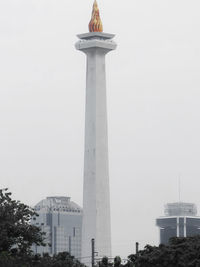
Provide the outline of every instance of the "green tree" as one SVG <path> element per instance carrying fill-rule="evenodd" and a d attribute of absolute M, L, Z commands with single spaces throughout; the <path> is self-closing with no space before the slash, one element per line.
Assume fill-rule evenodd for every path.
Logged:
<path fill-rule="evenodd" d="M 129 256 L 129 260 L 138 267 L 200 267 L 200 236 L 193 236 L 195 237 L 179 238 L 173 238 L 169 240 L 169 245 L 162 245 L 158 246 L 159 247 L 147 245 L 144 250 L 139 251 L 138 255 L 134 254 Z"/>
<path fill-rule="evenodd" d="M 78 261 L 72 256 L 67 252 L 63 252 L 61 253 L 60 253 L 51 257 L 47 254 L 45 254 L 41 257 L 42 256 L 36 255 L 34 256 L 32 262 L 30 266 L 43 267 L 81 267 L 86 267 Z"/>
<path fill-rule="evenodd" d="M 4 253 L 0 253 L 0 266 L 3 267 L 86 267 L 78 261 L 72 256 L 67 252 L 63 252 L 56 255 L 52 257 L 47 254 L 42 255 L 22 255 L 16 254 L 12 256 L 11 254 L 3 252 Z"/>
<path fill-rule="evenodd" d="M 117 256 L 114 258 L 114 267 L 121 267 L 122 266 L 121 261 L 121 257 Z"/>
<path fill-rule="evenodd" d="M 102 267 L 108 267 L 109 263 L 108 257 L 104 256 L 106 257 L 103 257 L 99 263 L 99 266 Z"/>
<path fill-rule="evenodd" d="M 44 245 L 43 240 L 43 234 L 39 228 L 30 224 L 30 219 L 37 215 L 33 209 L 19 201 L 13 200 L 11 197 L 11 193 L 6 189 L 1 189 L 0 192 L 0 253 L 5 252 L 9 252 L 13 254 L 15 253 L 22 254 L 28 254 L 32 251 L 30 249 L 32 244 L 34 243 L 38 245 Z"/>

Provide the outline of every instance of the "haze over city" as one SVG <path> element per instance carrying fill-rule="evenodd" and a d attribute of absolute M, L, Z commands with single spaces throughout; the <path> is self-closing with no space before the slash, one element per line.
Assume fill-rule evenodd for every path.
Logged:
<path fill-rule="evenodd" d="M 143 1 L 130 1 L 98 0 L 105 33 L 116 33 L 117 50 L 107 55 L 107 76 L 109 155 L 111 201 L 112 245 L 113 254 L 125 257 L 133 252 L 136 240 L 143 246 L 148 243 L 157 245 L 159 240 L 158 230 L 155 224 L 155 218 L 164 214 L 164 203 L 179 201 L 178 178 L 181 177 L 181 200 L 196 203 L 198 208 L 200 203 L 199 186 L 200 167 L 199 169 L 200 133 L 199 118 L 200 110 L 200 38 L 198 33 L 200 26 L 199 9 L 200 5 L 198 1 Z M 8 187 L 15 198 L 32 206 L 45 197 L 57 195 L 69 196 L 82 206 L 85 97 L 85 56 L 75 50 L 74 45 L 77 40 L 76 34 L 87 32 L 91 13 L 92 0 L 80 1 L 26 0 L 3 0 L 0 4 L 0 166 L 1 188 Z"/>

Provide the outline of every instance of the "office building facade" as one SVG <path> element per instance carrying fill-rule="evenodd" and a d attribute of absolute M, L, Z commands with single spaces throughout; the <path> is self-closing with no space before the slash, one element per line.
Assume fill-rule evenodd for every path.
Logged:
<path fill-rule="evenodd" d="M 81 240 L 82 218 L 82 209 L 75 203 L 71 201 L 69 197 L 49 197 L 39 202 L 34 208 L 39 216 L 32 219 L 32 224 L 33 224 L 41 228 L 42 231 L 46 233 L 45 240 L 46 245 L 45 247 L 33 245 L 32 249 L 34 253 L 40 253 L 38 254 L 48 253 L 51 255 L 58 254 L 56 253 L 67 251 L 76 258 L 81 258 Z"/>
<path fill-rule="evenodd" d="M 197 216 L 197 209 L 195 204 L 189 203 L 178 202 L 176 203 L 170 203 L 166 205 L 165 206 L 165 216 L 156 219 L 156 224 L 160 229 L 160 243 L 162 244 L 166 244 L 168 243 L 170 238 L 173 237 L 186 237 L 190 236 L 199 235 L 200 233 L 200 217 Z"/>

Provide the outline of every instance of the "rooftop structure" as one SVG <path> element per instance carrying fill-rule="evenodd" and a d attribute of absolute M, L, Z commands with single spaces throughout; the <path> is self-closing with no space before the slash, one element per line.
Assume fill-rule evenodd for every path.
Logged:
<path fill-rule="evenodd" d="M 196 205 L 192 203 L 177 202 L 175 203 L 169 203 L 165 205 L 165 216 L 196 216 L 197 214 L 197 209 Z"/>
<path fill-rule="evenodd" d="M 81 213 L 82 211 L 81 207 L 72 201 L 69 199 L 71 199 L 70 197 L 60 196 L 51 196 L 53 197 L 48 197 L 45 199 L 40 201 L 34 208 L 37 212 L 41 211 L 54 212 L 52 211 L 62 212 L 66 213 L 64 212 L 70 213 L 68 212 L 75 213 Z"/>

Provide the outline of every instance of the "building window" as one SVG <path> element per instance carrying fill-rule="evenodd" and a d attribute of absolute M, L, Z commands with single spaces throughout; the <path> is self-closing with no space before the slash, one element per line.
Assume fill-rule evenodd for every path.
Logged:
<path fill-rule="evenodd" d="M 74 226 L 73 231 L 73 235 L 75 238 L 76 232 L 76 228 Z"/>

